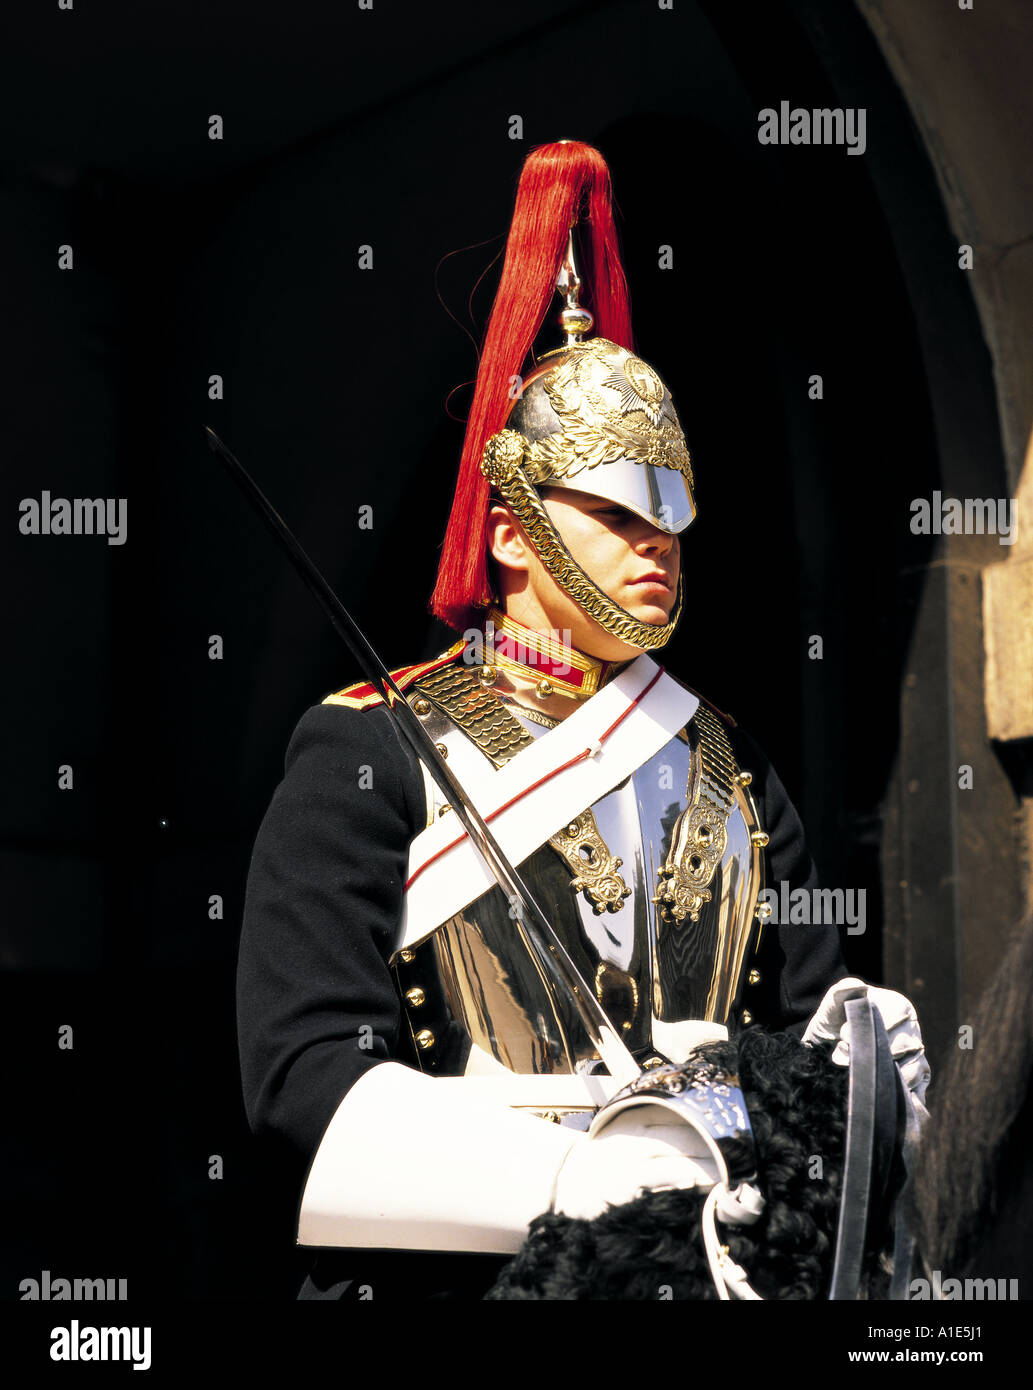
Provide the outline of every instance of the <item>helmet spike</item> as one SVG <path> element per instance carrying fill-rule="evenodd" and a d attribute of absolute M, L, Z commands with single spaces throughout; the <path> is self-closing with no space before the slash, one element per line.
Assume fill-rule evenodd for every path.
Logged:
<path fill-rule="evenodd" d="M 593 315 L 579 304 L 581 281 L 575 262 L 572 227 L 569 232 L 567 249 L 556 284 L 557 291 L 564 295 L 565 305 L 559 316 L 559 324 L 567 336 L 566 346 L 570 347 L 580 343 L 583 335 L 591 330 L 594 322 Z"/>

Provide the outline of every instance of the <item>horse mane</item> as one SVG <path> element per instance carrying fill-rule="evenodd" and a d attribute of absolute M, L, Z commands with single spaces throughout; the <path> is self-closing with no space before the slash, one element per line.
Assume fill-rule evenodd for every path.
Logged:
<path fill-rule="evenodd" d="M 1029 1002 L 1033 977 L 1033 919 L 1030 915 L 1018 930 L 972 1017 L 971 1047 L 957 1047 L 946 1067 L 942 1082 L 934 1082 L 930 1095 L 931 1116 L 917 1156 L 908 1218 L 928 1268 L 959 1273 L 970 1266 L 991 1232 L 1005 1196 L 1014 1190 L 1028 1163 L 1031 1102 L 1030 1083 L 1033 1070 L 1033 1013 Z"/>
<path fill-rule="evenodd" d="M 827 1294 L 835 1245 L 846 1120 L 847 1071 L 833 1064 L 826 1050 L 805 1046 L 787 1034 L 769 1034 L 755 1027 L 733 1040 L 700 1046 L 693 1054 L 740 1076 L 757 1148 L 759 1185 L 766 1198 L 765 1212 L 755 1226 L 721 1227 L 731 1258 L 744 1267 L 754 1288 L 763 1298 L 797 1300 L 821 1298 Z M 539 1216 L 532 1224 L 525 1244 L 486 1297 L 493 1300 L 656 1299 L 714 1300 L 717 1296 L 703 1249 L 699 1226 L 704 1199 L 697 1189 L 651 1192 L 587 1221 L 554 1214 Z"/>

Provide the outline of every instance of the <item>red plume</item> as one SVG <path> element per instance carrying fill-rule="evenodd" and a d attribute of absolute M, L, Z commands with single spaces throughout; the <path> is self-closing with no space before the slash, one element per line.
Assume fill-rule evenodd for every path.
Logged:
<path fill-rule="evenodd" d="M 586 144 L 571 141 L 542 145 L 530 152 L 521 172 L 500 282 L 488 322 L 462 452 L 455 497 L 442 550 L 430 611 L 459 631 L 478 622 L 477 610 L 490 602 L 486 560 L 486 522 L 490 486 L 479 470 L 486 439 L 502 428 L 513 403 L 509 395 L 511 379 L 521 371 L 552 302 L 570 230 L 587 204 L 587 226 L 580 239 L 587 263 L 582 269 L 582 302 L 594 313 L 594 333 L 632 349 L 629 297 L 613 220 L 610 172 L 599 151 Z"/>

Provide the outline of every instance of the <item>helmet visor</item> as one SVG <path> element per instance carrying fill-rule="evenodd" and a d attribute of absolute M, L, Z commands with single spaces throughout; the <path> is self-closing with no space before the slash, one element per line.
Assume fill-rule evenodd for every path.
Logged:
<path fill-rule="evenodd" d="M 676 534 L 687 528 L 695 518 L 695 506 L 684 473 L 674 469 L 625 460 L 582 469 L 572 477 L 549 477 L 542 486 L 574 490 L 609 499 L 650 522 L 658 529 L 668 534 Z"/>

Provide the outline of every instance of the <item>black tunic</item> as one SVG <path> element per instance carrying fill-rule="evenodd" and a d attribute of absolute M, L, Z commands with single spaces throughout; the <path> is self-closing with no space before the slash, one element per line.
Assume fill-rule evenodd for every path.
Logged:
<path fill-rule="evenodd" d="M 397 1055 L 401 1014 L 388 959 L 396 943 L 410 840 L 425 826 L 425 787 L 417 762 L 383 706 L 360 711 L 337 705 L 318 705 L 303 715 L 287 749 L 284 775 L 261 825 L 250 866 L 238 966 L 238 1027 L 245 1106 L 254 1133 L 283 1152 L 300 1181 L 329 1122 L 351 1085 L 371 1066 Z M 767 928 L 757 961 L 762 983 L 749 992 L 748 1006 L 756 1022 L 775 1028 L 801 1029 L 829 986 L 845 974 L 835 927 L 781 925 Z M 769 760 L 743 731 L 727 730 L 739 765 L 750 769 L 760 822 L 768 833 L 768 883 L 813 889 L 818 882 L 800 821 Z M 316 1280 L 340 1297 L 341 1258 L 321 1259 Z M 449 1287 L 464 1284 L 461 1268 L 481 1268 L 485 1256 L 444 1260 Z M 398 1258 L 362 1252 L 362 1269 L 398 1268 Z M 421 1275 L 422 1288 L 436 1284 Z"/>

